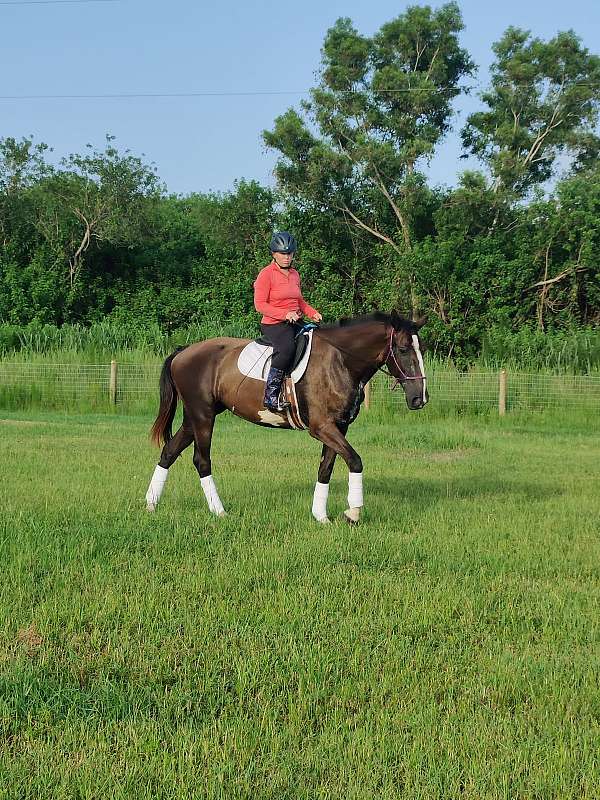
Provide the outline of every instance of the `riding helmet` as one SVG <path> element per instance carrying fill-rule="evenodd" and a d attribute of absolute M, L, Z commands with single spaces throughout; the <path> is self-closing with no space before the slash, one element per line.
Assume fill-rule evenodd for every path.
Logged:
<path fill-rule="evenodd" d="M 270 244 L 270 251 L 282 253 L 284 254 L 295 253 L 297 249 L 297 244 L 293 235 L 286 231 L 281 231 L 273 234 Z"/>

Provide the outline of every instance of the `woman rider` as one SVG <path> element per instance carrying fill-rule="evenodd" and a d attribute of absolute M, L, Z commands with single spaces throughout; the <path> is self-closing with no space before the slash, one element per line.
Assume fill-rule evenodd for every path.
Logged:
<path fill-rule="evenodd" d="M 265 388 L 264 404 L 267 409 L 276 412 L 282 411 L 287 404 L 281 402 L 279 397 L 282 381 L 291 363 L 295 350 L 295 331 L 294 324 L 306 316 L 318 323 L 322 320 L 321 314 L 309 305 L 302 296 L 299 273 L 291 266 L 297 247 L 294 237 L 286 231 L 274 233 L 270 245 L 273 261 L 260 272 L 254 283 L 254 304 L 257 311 L 262 314 L 261 327 L 263 335 L 273 347 L 272 361 Z"/>

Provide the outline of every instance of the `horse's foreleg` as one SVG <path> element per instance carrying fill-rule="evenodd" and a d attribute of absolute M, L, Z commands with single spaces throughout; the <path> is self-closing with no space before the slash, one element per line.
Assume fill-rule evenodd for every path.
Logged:
<path fill-rule="evenodd" d="M 199 475 L 201 486 L 205 495 L 210 512 L 218 516 L 223 516 L 225 512 L 212 475 L 210 453 L 215 414 L 201 418 L 196 418 L 193 423 L 195 444 L 193 461 Z"/>
<path fill-rule="evenodd" d="M 330 446 L 323 444 L 322 453 L 318 474 L 318 479 L 315 485 L 312 507 L 312 514 L 317 521 L 324 523 L 330 522 L 327 515 L 327 504 L 329 489 L 329 483 L 337 454 Z"/>
<path fill-rule="evenodd" d="M 323 523 L 329 522 L 327 514 L 327 504 L 329 489 L 329 483 L 333 470 L 337 454 L 335 450 L 327 445 L 323 444 L 321 459 L 318 472 L 318 479 L 316 483 L 313 496 L 312 513 L 316 520 Z M 338 427 L 344 436 L 348 426 L 339 424 Z"/>
<path fill-rule="evenodd" d="M 319 480 L 315 488 L 315 500 L 317 496 L 321 504 L 318 508 L 323 509 L 323 498 L 326 506 L 328 488 L 328 483 L 333 467 L 335 456 L 339 454 L 345 461 L 349 469 L 348 509 L 344 512 L 345 519 L 352 524 L 358 523 L 363 502 L 363 486 L 362 477 L 363 467 L 361 458 L 348 442 L 345 437 L 346 427 L 343 431 L 333 423 L 327 423 L 310 431 L 311 435 L 316 438 L 324 444 L 321 466 L 324 472 L 319 471 Z M 331 463 L 325 460 L 326 449 L 332 451 Z M 327 481 L 321 482 L 321 476 L 327 477 Z M 315 504 L 313 499 L 313 513 L 314 515 Z M 325 485 L 326 489 L 320 488 Z M 326 471 L 328 467 L 328 475 Z"/>
<path fill-rule="evenodd" d="M 191 444 L 194 438 L 193 431 L 184 418 L 184 422 L 181 427 L 176 433 L 165 445 L 162 450 L 160 459 L 152 477 L 151 481 L 146 494 L 146 506 L 148 511 L 155 511 L 163 491 L 168 474 L 169 469 L 179 456 L 183 450 Z"/>

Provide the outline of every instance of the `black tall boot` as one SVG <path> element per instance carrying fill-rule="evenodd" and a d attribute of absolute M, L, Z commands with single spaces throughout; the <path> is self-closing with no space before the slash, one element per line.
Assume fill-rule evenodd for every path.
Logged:
<path fill-rule="evenodd" d="M 281 385 L 283 381 L 285 374 L 283 370 L 277 368 L 271 367 L 269 371 L 265 387 L 264 402 L 265 407 L 271 411 L 276 412 L 280 412 L 290 405 L 280 398 Z"/>

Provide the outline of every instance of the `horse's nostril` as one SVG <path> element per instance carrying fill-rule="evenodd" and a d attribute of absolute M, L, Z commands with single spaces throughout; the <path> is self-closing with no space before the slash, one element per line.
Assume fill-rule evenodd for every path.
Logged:
<path fill-rule="evenodd" d="M 422 405 L 422 399 L 419 397 L 414 397 L 411 402 L 411 405 L 413 409 L 417 409 L 421 407 Z"/>

